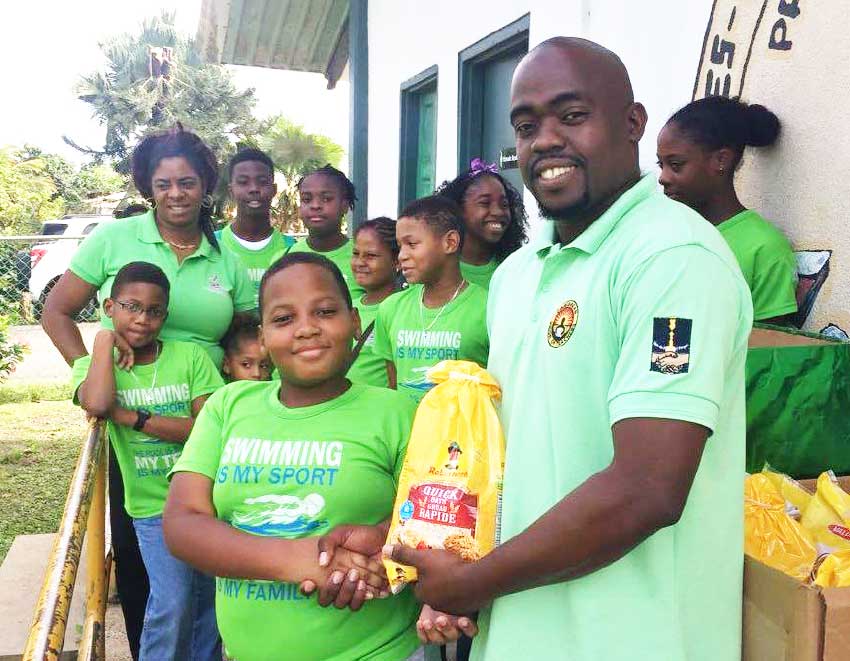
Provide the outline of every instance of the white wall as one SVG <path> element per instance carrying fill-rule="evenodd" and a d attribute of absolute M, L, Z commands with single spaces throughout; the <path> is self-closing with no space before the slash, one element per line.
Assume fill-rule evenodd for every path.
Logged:
<path fill-rule="evenodd" d="M 745 100 L 764 103 L 779 115 L 784 129 L 777 147 L 746 154 L 737 182 L 743 203 L 762 212 L 786 233 L 796 250 L 832 249 L 831 271 L 806 326 L 817 331 L 832 322 L 850 333 L 850 132 L 846 128 L 847 103 L 850 99 L 850 46 L 846 40 L 847 3 L 770 2 L 756 30 L 755 26 L 761 3 L 736 0 L 653 0 L 647 3 L 606 0 L 370 0 L 369 215 L 393 215 L 397 212 L 400 104 L 400 83 L 435 64 L 439 66 L 438 107 L 437 182 L 456 176 L 457 165 L 458 52 L 529 12 L 530 16 L 530 48 L 555 35 L 582 36 L 596 41 L 618 53 L 630 71 L 636 99 L 646 104 L 650 119 L 641 147 L 641 165 L 645 171 L 655 170 L 655 143 L 658 132 L 671 113 L 691 100 L 709 19 L 714 6 L 713 32 L 737 41 L 736 74 L 739 78 L 745 59 L 749 64 L 742 93 Z M 779 20 L 794 47 L 782 53 L 767 46 Z M 524 198 L 534 224 L 535 202 L 527 191 Z M 733 6 L 737 11 L 732 32 L 725 31 Z M 752 40 L 751 59 L 745 56 Z"/>

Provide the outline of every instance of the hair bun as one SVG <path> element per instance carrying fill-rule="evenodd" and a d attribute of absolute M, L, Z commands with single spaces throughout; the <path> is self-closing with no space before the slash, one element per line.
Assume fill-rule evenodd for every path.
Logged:
<path fill-rule="evenodd" d="M 746 144 L 755 147 L 769 146 L 775 142 L 780 132 L 780 123 L 778 117 L 771 111 L 762 105 L 758 104 L 751 104 L 746 107 L 745 117 L 746 123 Z"/>

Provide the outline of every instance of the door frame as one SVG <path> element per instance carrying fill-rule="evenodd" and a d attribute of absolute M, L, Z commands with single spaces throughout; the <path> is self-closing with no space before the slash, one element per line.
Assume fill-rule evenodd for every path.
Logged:
<path fill-rule="evenodd" d="M 527 53 L 529 41 L 530 14 L 526 13 L 518 19 L 502 28 L 491 33 L 458 53 L 458 173 L 467 170 L 471 159 L 481 155 L 482 146 L 481 141 L 480 119 L 483 111 L 483 91 L 482 87 L 483 67 L 489 62 L 511 52 L 520 50 L 524 46 Z"/>
<path fill-rule="evenodd" d="M 437 91 L 438 77 L 438 65 L 432 65 L 418 74 L 403 82 L 400 87 L 400 114 L 399 163 L 398 205 L 399 213 L 406 203 L 415 198 L 418 154 L 418 138 L 419 116 L 418 96 L 423 92 L 432 90 Z M 437 141 L 437 130 L 435 125 L 435 144 Z M 439 103 L 439 96 L 437 92 L 437 106 Z"/>

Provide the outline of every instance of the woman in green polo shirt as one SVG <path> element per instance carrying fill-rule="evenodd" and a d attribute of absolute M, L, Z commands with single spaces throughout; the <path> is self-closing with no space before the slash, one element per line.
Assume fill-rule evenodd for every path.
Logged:
<path fill-rule="evenodd" d="M 738 198 L 734 184 L 734 175 L 746 147 L 765 147 L 775 143 L 781 128 L 777 116 L 763 106 L 723 97 L 708 97 L 688 104 L 673 115 L 659 134 L 657 154 L 661 172 L 659 180 L 667 196 L 688 205 L 717 227 L 735 255 L 752 293 L 755 321 L 788 325 L 797 309 L 796 296 L 797 273 L 795 256 L 788 241 L 780 231 L 756 212 L 745 208 Z"/>
<path fill-rule="evenodd" d="M 215 156 L 198 136 L 179 127 L 152 135 L 139 142 L 132 155 L 132 173 L 135 186 L 154 208 L 144 214 L 101 224 L 79 247 L 66 271 L 51 292 L 46 302 L 42 322 L 46 332 L 69 364 L 87 353 L 74 319 L 96 292 L 101 300 L 106 298 L 118 269 L 133 261 L 145 261 L 158 265 L 166 274 L 173 289 L 167 318 L 162 331 L 162 339 L 194 342 L 203 347 L 220 369 L 224 352 L 219 344 L 235 314 L 255 309 L 255 291 L 246 269 L 230 251 L 222 251 L 215 237 L 210 217 L 213 191 L 219 176 Z M 108 329 L 111 321 L 104 316 L 101 323 Z"/>
<path fill-rule="evenodd" d="M 497 166 L 476 158 L 470 163 L 470 169 L 457 176 L 454 180 L 445 182 L 437 189 L 437 194 L 454 200 L 462 210 L 465 229 L 460 266 L 464 279 L 487 290 L 492 276 L 499 264 L 527 241 L 527 217 L 521 195 L 506 179 L 499 174 Z"/>

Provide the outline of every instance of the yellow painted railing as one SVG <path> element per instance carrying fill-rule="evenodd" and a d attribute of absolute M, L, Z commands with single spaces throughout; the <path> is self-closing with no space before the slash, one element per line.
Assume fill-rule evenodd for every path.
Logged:
<path fill-rule="evenodd" d="M 87 592 L 85 602 L 85 618 L 78 656 L 81 661 L 105 659 L 104 640 L 104 626 L 106 599 L 111 565 L 111 555 L 105 552 L 106 436 L 103 421 L 92 422 L 89 433 L 80 453 L 70 485 L 63 515 L 42 584 L 36 610 L 23 656 L 24 661 L 58 660 L 62 652 L 69 611 L 84 540 L 86 539 Z"/>

